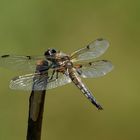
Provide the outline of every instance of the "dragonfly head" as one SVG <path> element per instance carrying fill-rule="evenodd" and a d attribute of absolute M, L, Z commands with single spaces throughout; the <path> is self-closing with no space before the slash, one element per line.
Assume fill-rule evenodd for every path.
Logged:
<path fill-rule="evenodd" d="M 45 58 L 50 57 L 54 57 L 57 52 L 55 49 L 49 49 L 43 54 L 47 57 Z"/>

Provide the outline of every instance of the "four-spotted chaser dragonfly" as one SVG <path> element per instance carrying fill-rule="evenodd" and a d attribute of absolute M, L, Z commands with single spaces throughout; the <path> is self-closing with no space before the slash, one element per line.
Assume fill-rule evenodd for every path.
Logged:
<path fill-rule="evenodd" d="M 110 61 L 106 60 L 99 60 L 93 61 L 92 59 L 96 58 L 100 56 L 106 51 L 109 46 L 109 42 L 107 40 L 103 39 L 97 39 L 85 47 L 76 51 L 69 55 L 63 53 L 54 49 L 49 49 L 41 56 L 26 56 L 6 55 L 2 55 L 0 58 L 0 66 L 1 66 L 18 71 L 18 70 L 31 72 L 30 73 L 25 75 L 13 78 L 10 82 L 10 88 L 12 89 L 27 90 L 43 90 L 50 89 L 67 84 L 71 82 L 73 82 L 90 101 L 93 104 L 97 107 L 97 109 L 101 110 L 103 109 L 99 103 L 97 102 L 95 98 L 91 92 L 85 85 L 82 81 L 81 78 L 95 78 L 103 76 L 109 72 L 113 69 L 113 66 Z"/>

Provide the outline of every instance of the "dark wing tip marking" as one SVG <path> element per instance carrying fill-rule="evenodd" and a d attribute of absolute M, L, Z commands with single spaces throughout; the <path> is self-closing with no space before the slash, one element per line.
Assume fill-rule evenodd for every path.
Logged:
<path fill-rule="evenodd" d="M 3 58 L 11 56 L 9 55 L 2 55 L 1 57 Z"/>
<path fill-rule="evenodd" d="M 89 62 L 89 65 L 92 65 L 92 62 Z"/>
<path fill-rule="evenodd" d="M 103 41 L 105 39 L 101 38 L 98 38 L 97 41 Z"/>
<path fill-rule="evenodd" d="M 90 49 L 89 45 L 87 45 L 87 49 Z"/>
<path fill-rule="evenodd" d="M 25 56 L 30 60 L 31 58 L 31 56 Z"/>
<path fill-rule="evenodd" d="M 108 60 L 101 60 L 104 62 L 108 62 Z"/>
<path fill-rule="evenodd" d="M 15 77 L 10 81 L 15 81 L 19 79 L 19 77 Z"/>

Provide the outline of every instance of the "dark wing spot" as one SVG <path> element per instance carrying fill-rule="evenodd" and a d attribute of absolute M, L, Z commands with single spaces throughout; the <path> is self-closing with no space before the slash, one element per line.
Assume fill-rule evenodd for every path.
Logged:
<path fill-rule="evenodd" d="M 31 58 L 31 56 L 25 56 L 30 60 Z"/>
<path fill-rule="evenodd" d="M 89 45 L 88 44 L 87 49 L 90 49 Z"/>
<path fill-rule="evenodd" d="M 101 60 L 104 62 L 109 62 L 106 60 Z"/>
<path fill-rule="evenodd" d="M 15 77 L 11 80 L 14 81 L 15 81 L 19 79 L 19 77 Z"/>
<path fill-rule="evenodd" d="M 92 64 L 92 62 L 89 62 L 90 67 Z"/>
<path fill-rule="evenodd" d="M 9 55 L 4 55 L 0 57 L 2 57 L 3 58 L 11 56 Z"/>
<path fill-rule="evenodd" d="M 96 40 L 101 41 L 103 40 L 103 38 L 99 38 Z"/>

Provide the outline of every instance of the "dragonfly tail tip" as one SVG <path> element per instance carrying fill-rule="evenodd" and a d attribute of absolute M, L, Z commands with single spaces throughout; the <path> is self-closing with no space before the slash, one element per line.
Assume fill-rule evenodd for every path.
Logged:
<path fill-rule="evenodd" d="M 102 106 L 98 106 L 98 110 L 103 110 Z"/>

